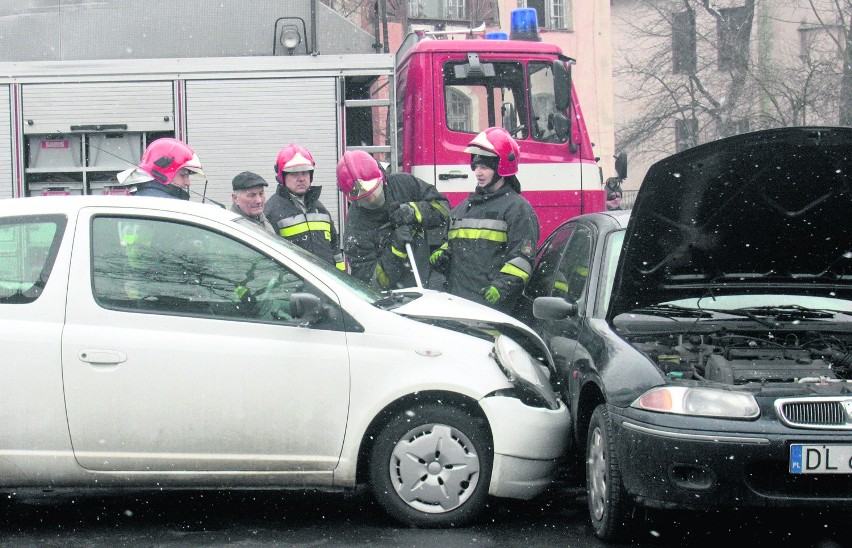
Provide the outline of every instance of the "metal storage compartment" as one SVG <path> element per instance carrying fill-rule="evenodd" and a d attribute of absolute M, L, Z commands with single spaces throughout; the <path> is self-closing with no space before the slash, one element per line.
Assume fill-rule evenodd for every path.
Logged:
<path fill-rule="evenodd" d="M 78 135 L 38 135 L 27 137 L 28 145 L 28 168 L 33 169 L 46 169 L 51 168 L 58 171 L 82 167 L 82 138 Z"/>
<path fill-rule="evenodd" d="M 78 182 L 49 181 L 51 182 L 32 182 L 28 184 L 29 192 L 29 196 L 58 196 L 79 195 L 83 195 L 83 182 Z"/>
<path fill-rule="evenodd" d="M 141 159 L 142 147 L 142 133 L 93 133 L 88 135 L 88 167 L 98 169 L 107 169 L 124 170 L 139 164 Z"/>

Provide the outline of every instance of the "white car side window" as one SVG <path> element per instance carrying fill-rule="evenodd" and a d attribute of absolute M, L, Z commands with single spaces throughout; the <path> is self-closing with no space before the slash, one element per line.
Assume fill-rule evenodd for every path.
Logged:
<path fill-rule="evenodd" d="M 104 307 L 165 314 L 297 324 L 289 312 L 291 294 L 312 290 L 304 280 L 271 258 L 242 243 L 199 226 L 153 219 L 110 217 L 98 217 L 93 222 L 92 250 L 93 262 L 93 284 L 96 301 Z"/>

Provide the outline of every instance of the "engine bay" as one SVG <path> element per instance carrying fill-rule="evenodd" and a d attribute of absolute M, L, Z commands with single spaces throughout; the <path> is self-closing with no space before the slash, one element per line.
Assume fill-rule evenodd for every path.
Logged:
<path fill-rule="evenodd" d="M 826 333 L 815 331 L 737 331 L 722 329 L 706 333 L 639 335 L 628 337 L 631 344 L 652 359 L 669 378 L 703 380 L 733 385 L 783 383 L 834 382 L 852 382 L 852 333 Z"/>

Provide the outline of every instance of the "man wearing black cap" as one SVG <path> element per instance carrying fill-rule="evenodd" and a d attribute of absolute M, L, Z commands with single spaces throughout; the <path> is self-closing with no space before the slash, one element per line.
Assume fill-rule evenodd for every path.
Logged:
<path fill-rule="evenodd" d="M 231 207 L 231 211 L 241 216 L 236 222 L 260 229 L 272 235 L 276 235 L 275 230 L 264 214 L 265 198 L 265 188 L 269 185 L 261 176 L 252 172 L 245 171 L 234 177 L 232 181 L 233 191 L 232 195 L 233 203 Z"/>

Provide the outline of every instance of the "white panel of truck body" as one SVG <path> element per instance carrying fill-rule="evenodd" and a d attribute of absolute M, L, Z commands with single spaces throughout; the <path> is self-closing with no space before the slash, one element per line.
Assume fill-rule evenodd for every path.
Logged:
<path fill-rule="evenodd" d="M 26 84 L 22 87 L 23 129 L 25 134 L 64 134 L 72 131 L 72 126 L 127 125 L 125 130 L 133 132 L 173 131 L 175 126 L 173 81 L 60 83 Z M 82 131 L 97 131 L 94 129 L 86 129 Z"/>
<path fill-rule="evenodd" d="M 333 76 L 322 77 L 203 80 L 187 80 L 186 85 L 187 141 L 197 153 L 208 179 L 207 196 L 224 204 L 231 204 L 232 178 L 241 171 L 252 171 L 262 176 L 269 184 L 266 195 L 271 196 L 276 189 L 274 166 L 279 150 L 291 143 L 300 144 L 310 151 L 316 164 L 313 185 L 322 186 L 321 200 L 337 223 L 339 232 L 338 195 L 335 170 L 338 157 L 337 78 Z M 200 193 L 204 188 L 194 183 L 193 190 Z"/>
<path fill-rule="evenodd" d="M 0 116 L 0 199 L 13 197 L 12 164 L 12 141 L 10 87 L 9 85 L 0 85 Z"/>

